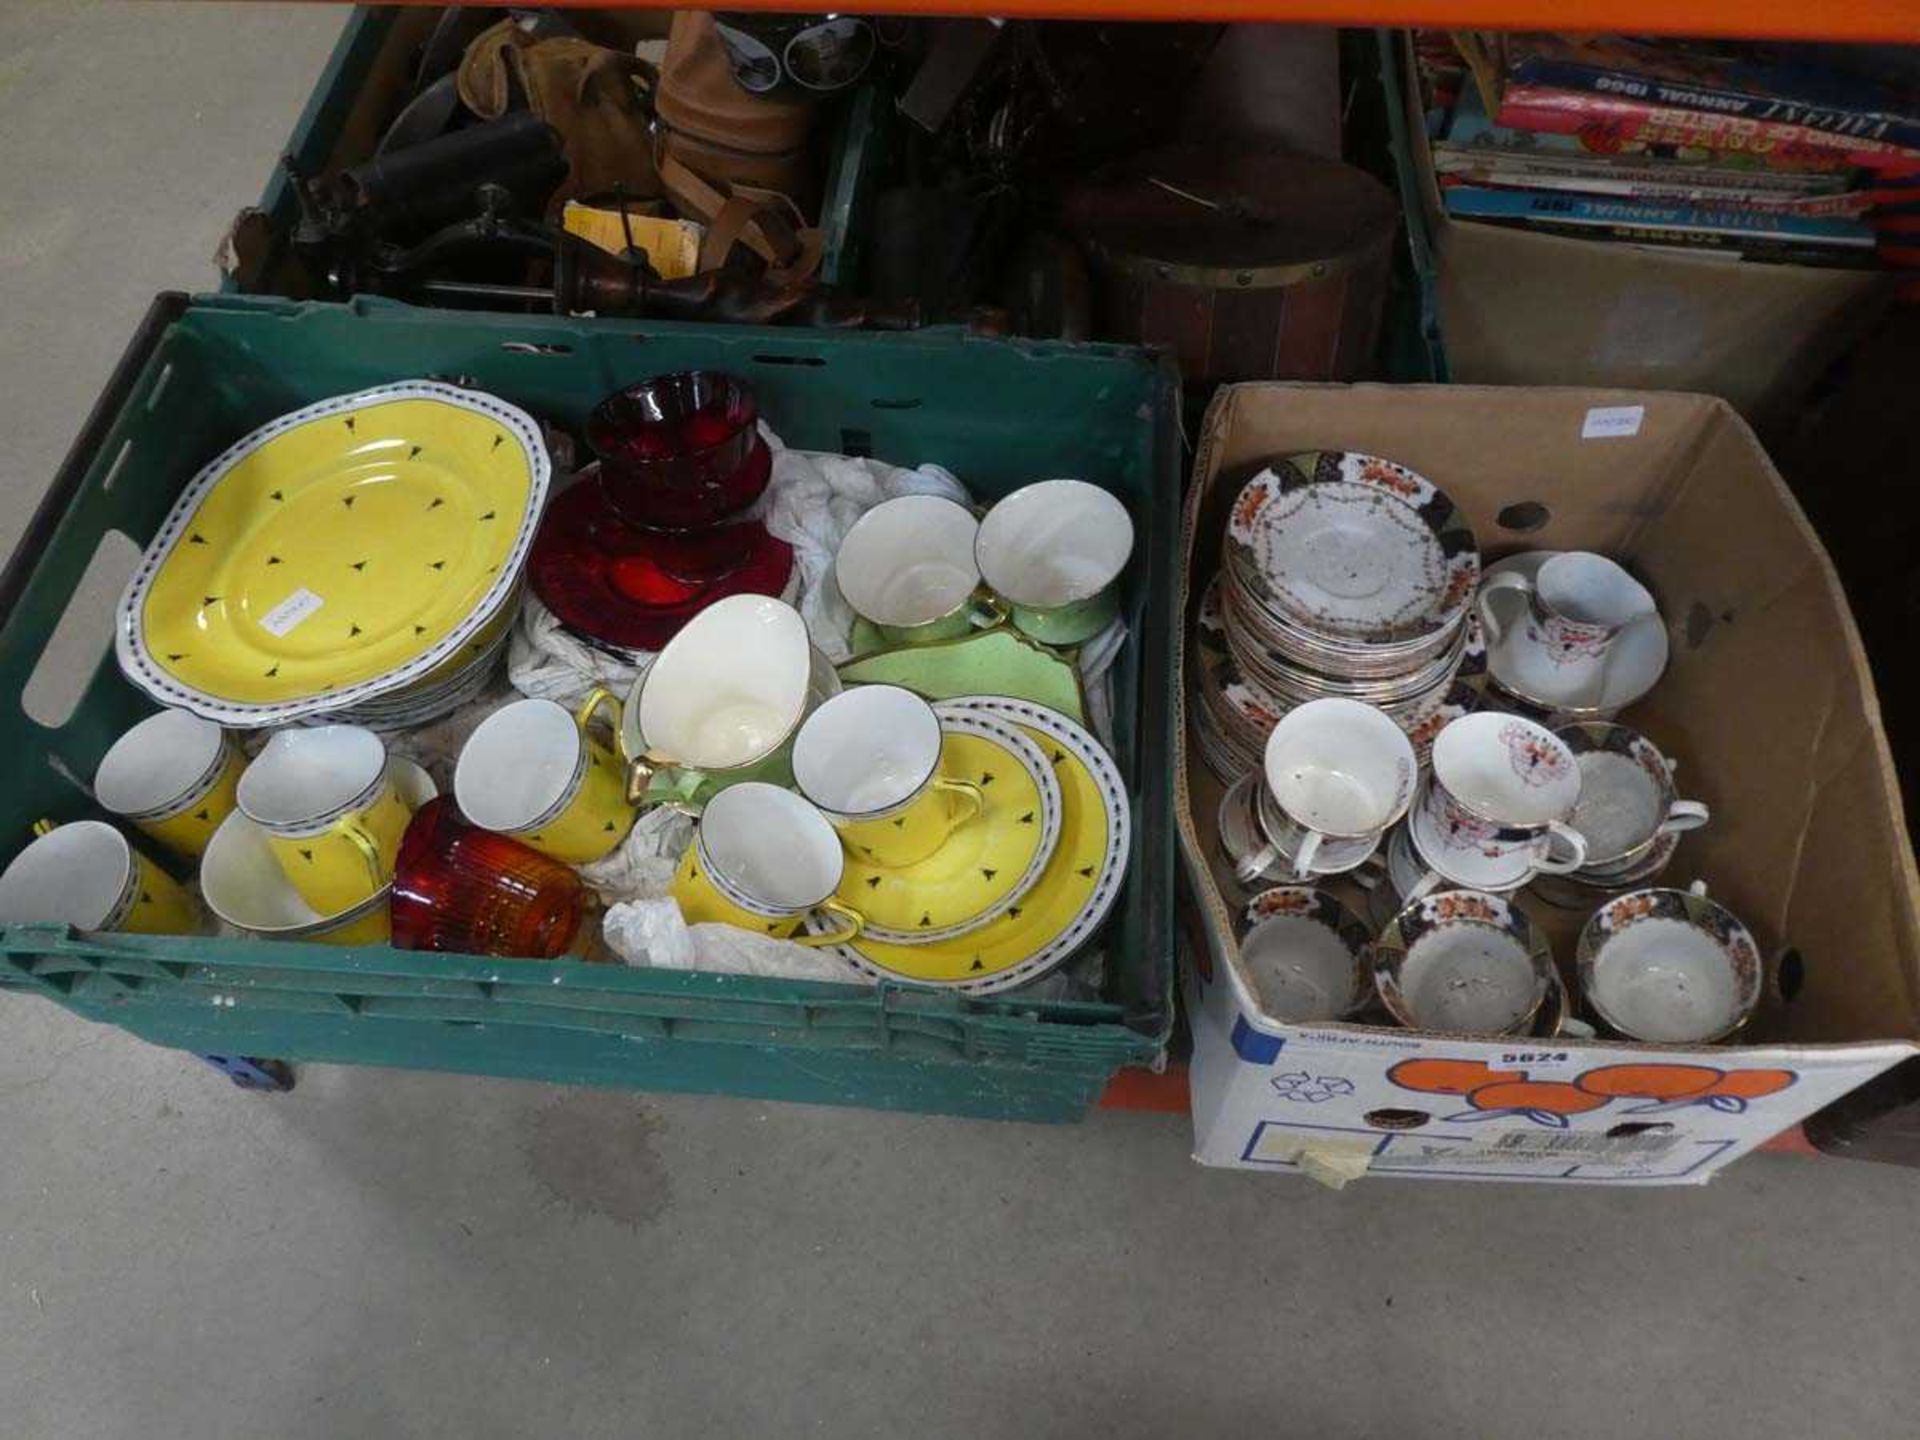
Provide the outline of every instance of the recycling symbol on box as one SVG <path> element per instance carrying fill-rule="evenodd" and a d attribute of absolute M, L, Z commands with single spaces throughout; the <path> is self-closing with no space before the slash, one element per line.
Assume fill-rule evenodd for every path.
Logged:
<path fill-rule="evenodd" d="M 1286 1100 L 1299 1103 L 1316 1104 L 1354 1093 L 1354 1085 L 1350 1080 L 1339 1076 L 1314 1076 L 1305 1071 L 1293 1071 L 1270 1077 L 1270 1083 L 1277 1095 Z"/>

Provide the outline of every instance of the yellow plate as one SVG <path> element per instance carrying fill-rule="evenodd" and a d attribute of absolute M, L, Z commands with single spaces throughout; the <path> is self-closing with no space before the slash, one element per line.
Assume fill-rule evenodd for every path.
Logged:
<path fill-rule="evenodd" d="M 983 928 L 961 937 L 923 945 L 904 946 L 862 937 L 837 951 L 860 969 L 881 978 L 955 987 L 967 993 L 988 994 L 1030 982 L 1065 961 L 1090 938 L 1111 910 L 1124 880 L 1130 842 L 1130 808 L 1121 775 L 1110 756 L 1088 732 L 1055 710 L 1006 697 L 975 696 L 937 704 L 940 713 L 970 713 L 1016 724 L 1040 747 L 1061 785 L 1063 800 L 1061 839 L 1037 884 L 1022 900 Z M 816 932 L 834 923 L 818 918 L 808 922 Z"/>
<path fill-rule="evenodd" d="M 1033 888 L 1058 842 L 1062 820 L 1062 790 L 1041 750 L 1019 730 L 989 717 L 942 713 L 944 773 L 979 785 L 984 803 L 980 814 L 954 830 L 935 854 L 910 867 L 883 867 L 849 854 L 838 899 L 866 917 L 865 933 L 873 940 L 913 946 L 961 936 L 989 924 Z"/>
<path fill-rule="evenodd" d="M 123 668 L 159 700 L 225 723 L 256 727 L 346 706 L 419 682 L 449 661 L 501 612 L 517 581 L 547 492 L 549 466 L 538 428 L 523 411 L 485 395 L 431 382 L 407 382 L 328 400 L 284 417 L 243 439 L 204 469 L 176 503 L 122 603 L 118 641 Z"/>

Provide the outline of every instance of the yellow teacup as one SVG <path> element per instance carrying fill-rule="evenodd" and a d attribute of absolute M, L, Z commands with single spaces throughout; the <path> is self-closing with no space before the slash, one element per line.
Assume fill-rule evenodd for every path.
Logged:
<path fill-rule="evenodd" d="M 794 742 L 793 767 L 797 788 L 827 817 L 852 855 L 885 867 L 911 867 L 936 852 L 956 829 L 978 816 L 984 803 L 977 784 L 942 773 L 942 731 L 938 716 L 922 697 L 897 686 L 871 685 L 854 688 L 825 703 L 808 718 Z"/>
<path fill-rule="evenodd" d="M 683 856 L 670 890 L 688 924 L 721 923 L 777 937 L 791 937 L 807 947 L 841 944 L 857 936 L 865 924 L 861 913 L 833 898 L 843 876 L 844 856 L 834 830 L 810 803 L 792 792 L 761 782 L 742 782 L 719 793 L 704 808 L 694 843 Z M 808 914 L 815 911 L 827 912 L 842 922 L 831 932 L 804 936 L 794 934 Z"/>
<path fill-rule="evenodd" d="M 218 724 L 179 710 L 165 710 L 140 722 L 121 736 L 103 757 L 94 778 L 95 796 L 101 806 L 187 858 L 201 856 L 217 827 L 235 809 L 237 781 L 246 764 L 240 750 Z"/>
<path fill-rule="evenodd" d="M 56 826 L 44 821 L 35 827 L 37 836 L 0 875 L 0 923 L 63 923 L 82 930 L 162 934 L 190 934 L 200 928 L 198 911 L 184 889 L 132 846 L 118 829 L 102 821 L 85 820 Z"/>
<path fill-rule="evenodd" d="M 198 878 L 208 908 L 225 924 L 265 939 L 300 941 L 344 946 L 386 944 L 391 935 L 390 912 L 391 884 L 347 911 L 323 915 L 306 902 L 284 874 L 267 832 L 242 813 L 234 813 L 222 824 L 205 851 Z M 408 806 L 416 810 L 435 797 L 435 785 L 422 767 L 402 757 L 393 757 L 390 763 L 396 784 Z"/>
<path fill-rule="evenodd" d="M 357 726 L 330 725 L 277 732 L 241 776 L 237 788 L 237 808 L 264 831 L 276 859 L 293 888 L 320 915 L 339 915 L 374 897 L 391 881 L 395 857 L 412 811 L 396 782 L 383 742 L 371 731 Z"/>
<path fill-rule="evenodd" d="M 610 692 L 599 688 L 574 715 L 550 699 L 522 699 L 493 712 L 474 732 L 460 753 L 454 776 L 455 799 L 466 818 L 477 826 L 509 835 L 558 860 L 577 865 L 601 860 L 620 844 L 634 823 L 637 808 L 627 800 L 625 771 L 612 749 L 588 733 L 595 713 L 610 706 L 615 734 L 620 726 L 619 704 Z"/>

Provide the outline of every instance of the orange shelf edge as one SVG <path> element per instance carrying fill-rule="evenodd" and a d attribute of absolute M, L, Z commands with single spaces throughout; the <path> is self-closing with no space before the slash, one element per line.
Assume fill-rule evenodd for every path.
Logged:
<path fill-rule="evenodd" d="M 1122 1069 L 1112 1078 L 1099 1103 L 1101 1108 L 1126 1111 L 1183 1114 L 1189 1110 L 1189 1077 L 1186 1065 L 1172 1065 L 1162 1072 L 1133 1068 Z M 1808 1141 L 1801 1126 L 1796 1125 L 1762 1145 L 1760 1149 L 1767 1152 L 1796 1154 L 1819 1157 L 1823 1154 Z"/>
<path fill-rule="evenodd" d="M 972 5 L 963 0 L 840 0 L 836 12 L 1066 19 L 1263 21 L 1293 24 L 1663 34 L 1684 36 L 1920 43 L 1920 4 L 1913 0 L 1830 0 L 1826 5 L 1800 0 L 1519 0 L 996 0 Z M 656 0 L 556 0 L 559 4 L 584 8 L 679 9 Z M 794 0 L 734 0 L 724 8 L 792 11 Z M 404 0 L 408 3 L 434 3 L 438 0 Z"/>

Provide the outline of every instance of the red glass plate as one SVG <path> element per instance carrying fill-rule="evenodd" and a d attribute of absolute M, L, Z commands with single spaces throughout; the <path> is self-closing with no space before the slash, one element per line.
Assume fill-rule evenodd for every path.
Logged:
<path fill-rule="evenodd" d="M 533 545 L 527 568 L 533 591 L 568 628 L 588 640 L 628 651 L 657 651 L 693 617 L 718 600 L 736 594 L 781 595 L 794 570 L 792 546 L 771 536 L 757 520 L 697 531 L 664 534 L 631 528 L 615 514 L 601 487 L 589 478 L 575 484 L 552 501 Z"/>

